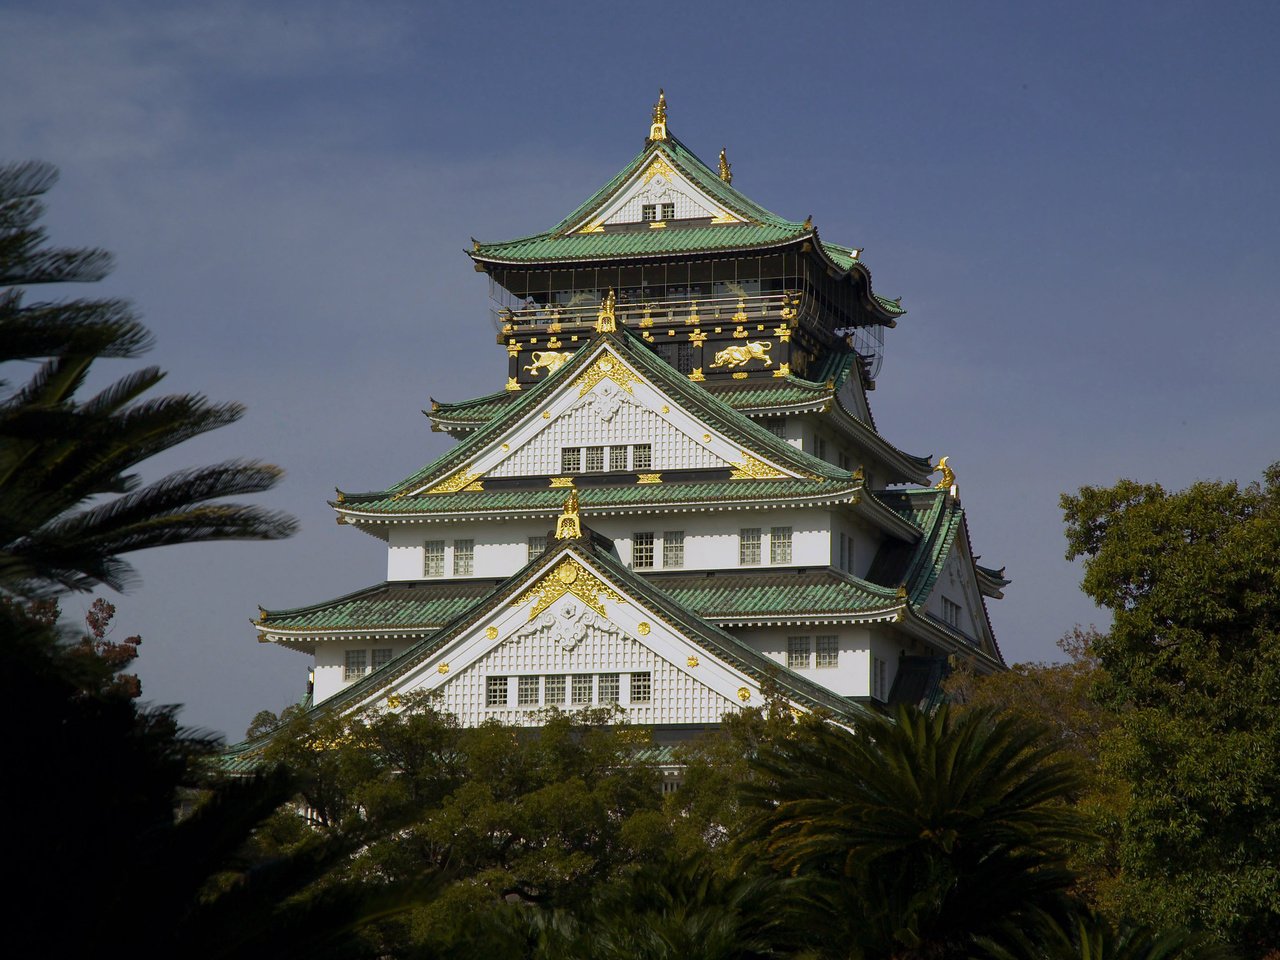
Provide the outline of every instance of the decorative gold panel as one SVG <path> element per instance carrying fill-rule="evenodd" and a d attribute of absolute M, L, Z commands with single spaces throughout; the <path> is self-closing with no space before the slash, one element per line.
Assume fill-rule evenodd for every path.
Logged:
<path fill-rule="evenodd" d="M 550 484 L 550 488 L 572 488 L 574 485 L 574 479 L 570 476 L 564 477 L 551 477 Z"/>
<path fill-rule="evenodd" d="M 509 378 L 505 387 L 506 391 L 518 391 L 522 389 L 515 377 Z"/>
<path fill-rule="evenodd" d="M 701 382 L 706 380 L 705 376 L 701 367 L 697 367 L 688 375 L 690 380 L 696 382 Z"/>
<path fill-rule="evenodd" d="M 603 600 L 625 603 L 624 599 L 590 572 L 575 557 L 567 556 L 536 583 L 512 602 L 512 606 L 519 606 L 536 599 L 530 610 L 528 619 L 532 620 L 566 594 L 571 594 L 584 602 L 592 609 L 603 616 L 607 616 Z"/>
<path fill-rule="evenodd" d="M 555 372 L 573 356 L 572 352 L 536 351 L 531 354 L 532 363 L 522 368 L 536 378 L 539 370 L 545 370 L 549 375 Z M 559 340 L 553 340 L 551 345 L 559 345 Z"/>
<path fill-rule="evenodd" d="M 735 464 L 730 479 L 775 479 L 785 477 L 785 473 L 760 461 L 743 450 L 743 461 Z"/>
<path fill-rule="evenodd" d="M 482 489 L 477 482 L 483 476 L 482 472 L 473 472 L 467 469 L 463 469 L 430 488 L 425 492 L 430 495 L 453 493 L 472 488 L 474 484 L 476 489 Z"/>
<path fill-rule="evenodd" d="M 607 353 L 598 358 L 576 381 L 580 397 L 584 396 L 593 388 L 604 379 L 610 379 L 628 393 L 633 393 L 631 385 L 639 379 L 616 358 Z"/>
<path fill-rule="evenodd" d="M 783 361 L 773 373 L 773 378 L 782 378 L 787 376 L 791 373 L 789 363 Z"/>
<path fill-rule="evenodd" d="M 772 341 L 753 341 L 742 344 L 735 344 L 717 352 L 713 361 L 709 366 L 714 369 L 719 368 L 732 368 L 746 365 L 750 360 L 757 359 L 762 360 L 765 366 L 772 366 L 772 361 L 769 354 L 772 347 Z"/>
<path fill-rule="evenodd" d="M 661 473 L 642 473 L 638 475 L 637 484 L 658 484 L 662 483 Z"/>
<path fill-rule="evenodd" d="M 707 335 L 699 329 L 695 329 L 688 334 L 689 341 L 693 344 L 700 346 L 706 341 Z"/>

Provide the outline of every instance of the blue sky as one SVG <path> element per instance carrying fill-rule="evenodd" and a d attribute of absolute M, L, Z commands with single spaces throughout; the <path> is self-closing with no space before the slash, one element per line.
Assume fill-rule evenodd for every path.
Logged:
<path fill-rule="evenodd" d="M 143 633 L 141 668 L 147 699 L 185 704 L 183 720 L 239 736 L 256 709 L 278 709 L 302 694 L 307 658 L 256 644 L 249 622 L 259 603 L 277 608 L 316 601 L 383 578 L 382 544 L 336 523 L 325 502 L 334 490 L 382 488 L 441 453 L 447 443 L 418 412 L 433 398 L 456 400 L 497 389 L 507 366 L 487 319 L 487 289 L 462 252 L 471 237 L 500 240 L 549 228 L 641 148 L 658 86 L 667 88 L 672 131 L 709 160 L 727 145 L 737 187 L 782 216 L 813 216 L 824 238 L 864 248 L 878 293 L 902 297 L 909 314 L 886 338 L 886 360 L 872 401 L 881 432 L 911 453 L 952 456 L 977 551 L 1016 581 L 991 615 L 1009 660 L 1052 658 L 1055 640 L 1076 623 L 1106 620 L 1078 591 L 1079 570 L 1064 561 L 1059 492 L 1126 476 L 1181 487 L 1198 478 L 1255 478 L 1280 452 L 1276 411 L 1280 120 L 1279 14 L 1273 4 L 1114 3 L 528 4 L 320 3 L 0 3 L 0 123 L 8 159 L 47 158 L 63 169 L 47 218 L 55 241 L 112 249 L 119 266 L 97 293 L 131 297 L 159 338 L 149 359 L 170 371 L 167 388 L 246 402 L 247 418 L 150 464 L 147 474 L 238 455 L 273 460 L 289 475 L 262 503 L 294 511 L 302 531 L 285 543 L 190 546 L 138 556 L 142 585 L 117 601 L 121 631 Z M 64 603 L 73 615 L 91 598 Z"/>

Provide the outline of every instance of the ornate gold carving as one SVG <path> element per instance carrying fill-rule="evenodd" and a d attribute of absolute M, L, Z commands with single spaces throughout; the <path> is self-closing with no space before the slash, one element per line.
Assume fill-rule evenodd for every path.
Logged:
<path fill-rule="evenodd" d="M 748 702 L 751 698 L 751 692 L 746 686 L 738 688 L 737 696 L 740 701 L 744 703 Z"/>
<path fill-rule="evenodd" d="M 552 336 L 547 343 L 548 348 L 555 349 L 560 347 L 563 345 L 559 338 L 555 336 Z"/>
<path fill-rule="evenodd" d="M 703 433 L 702 439 L 704 443 L 709 443 L 712 439 L 710 433 Z"/>
<path fill-rule="evenodd" d="M 728 213 L 723 213 L 712 218 L 711 223 L 714 224 L 723 224 L 740 222 L 738 218 Z"/>
<path fill-rule="evenodd" d="M 700 318 L 698 312 L 698 304 L 696 300 L 693 300 L 691 304 L 690 313 L 685 322 L 694 325 L 700 323 Z"/>
<path fill-rule="evenodd" d="M 657 176 L 663 176 L 669 183 L 673 178 L 673 170 L 662 155 L 658 154 L 653 159 L 642 175 L 642 184 L 647 185 L 651 180 Z"/>
<path fill-rule="evenodd" d="M 783 361 L 773 373 L 773 378 L 782 378 L 788 376 L 790 373 L 789 363 Z"/>
<path fill-rule="evenodd" d="M 450 669 L 450 665 L 446 662 L 443 662 L 438 665 L 437 670 L 439 674 L 443 675 L 448 673 Z"/>
<path fill-rule="evenodd" d="M 739 371 L 732 374 L 732 379 L 745 379 L 748 377 L 748 373 L 744 371 Z"/>
<path fill-rule="evenodd" d="M 792 294 L 788 293 L 784 295 L 783 304 L 780 310 L 780 317 L 785 321 L 794 321 L 798 316 L 798 312 L 801 299 L 801 294 Z"/>
<path fill-rule="evenodd" d="M 695 668 L 699 666 L 699 658 L 695 655 L 689 655 L 686 662 L 688 667 Z"/>
<path fill-rule="evenodd" d="M 574 481 L 573 477 L 552 477 L 550 481 L 550 488 L 572 488 L 574 485 Z"/>
<path fill-rule="evenodd" d="M 464 468 L 426 491 L 428 495 L 453 493 L 471 488 L 474 483 L 477 489 L 481 489 L 476 482 L 483 476 L 482 472 L 473 472 Z"/>
<path fill-rule="evenodd" d="M 339 489 L 335 487 L 336 497 L 336 503 L 346 503 L 346 498 L 344 492 Z"/>
<path fill-rule="evenodd" d="M 865 481 L 864 467 L 860 466 L 851 474 L 852 479 L 860 481 Z"/>
<path fill-rule="evenodd" d="M 647 342 L 654 342 L 653 334 L 647 330 L 641 332 L 642 338 Z"/>
<path fill-rule="evenodd" d="M 494 626 L 490 626 L 486 628 L 485 634 L 487 639 L 492 640 L 497 638 L 498 634 L 498 629 Z"/>
<path fill-rule="evenodd" d="M 740 297 L 738 300 L 735 314 L 731 318 L 733 322 L 740 324 L 745 323 L 748 318 L 745 309 L 745 299 Z"/>
<path fill-rule="evenodd" d="M 510 392 L 520 391 L 522 388 L 515 377 L 510 377 L 507 382 L 505 389 Z"/>
<path fill-rule="evenodd" d="M 603 222 L 599 220 L 590 223 L 578 232 L 582 234 L 590 234 L 603 233 L 604 229 Z"/>
<path fill-rule="evenodd" d="M 628 393 L 633 393 L 631 385 L 639 379 L 617 359 L 607 353 L 598 358 L 576 381 L 579 389 L 579 396 L 584 396 L 595 386 L 604 379 L 610 379 Z"/>
<path fill-rule="evenodd" d="M 579 509 L 579 500 L 577 490 L 573 489 L 565 500 L 562 514 L 558 519 L 556 529 L 556 538 L 561 540 L 578 538 L 582 537 Z"/>
<path fill-rule="evenodd" d="M 701 346 L 707 340 L 707 334 L 696 328 L 692 331 L 690 331 L 688 335 L 689 341 L 695 345 Z"/>
<path fill-rule="evenodd" d="M 392 692 L 387 698 L 387 706 L 391 709 L 396 709 L 400 707 L 403 701 L 401 695 Z"/>
<path fill-rule="evenodd" d="M 772 341 L 752 341 L 742 344 L 734 344 L 716 353 L 713 361 L 709 366 L 714 369 L 726 367 L 730 368 L 746 365 L 751 359 L 758 359 L 763 361 L 765 366 L 772 366 L 772 361 L 769 354 L 772 346 Z"/>
<path fill-rule="evenodd" d="M 661 410 L 662 414 L 670 414 L 670 409 L 669 405 L 664 404 Z"/>
<path fill-rule="evenodd" d="M 268 620 L 268 615 L 267 611 L 263 608 L 259 606 L 258 608 L 259 612 L 258 623 L 264 623 Z"/>
<path fill-rule="evenodd" d="M 789 342 L 791 335 L 791 331 L 789 326 L 785 324 L 781 324 L 773 330 L 773 335 L 783 342 Z"/>
<path fill-rule="evenodd" d="M 537 598 L 530 610 L 528 619 L 532 620 L 566 594 L 571 594 L 581 600 L 599 614 L 606 615 L 604 599 L 622 603 L 627 602 L 606 584 L 596 577 L 572 556 L 568 556 L 514 601 L 511 606 L 521 606 L 531 600 Z"/>
<path fill-rule="evenodd" d="M 652 304 L 645 304 L 643 315 L 639 323 L 640 328 L 647 328 L 652 327 L 653 323 L 652 316 L 651 317 L 652 308 Z"/>
<path fill-rule="evenodd" d="M 572 357 L 572 352 L 534 351 L 531 355 L 533 363 L 522 368 L 533 377 L 537 377 L 539 370 L 545 369 L 549 376 L 554 373 Z M 553 345 L 559 345 L 558 341 L 553 341 Z"/>
<path fill-rule="evenodd" d="M 750 455 L 747 451 L 742 451 L 743 462 L 733 464 L 734 469 L 731 473 L 731 479 L 775 479 L 785 477 L 786 474 L 779 470 L 766 464 Z"/>
<path fill-rule="evenodd" d="M 700 382 L 705 381 L 705 376 L 701 367 L 696 367 L 688 376 L 691 381 Z"/>
<path fill-rule="evenodd" d="M 550 412 L 545 409 L 542 413 L 542 418 L 549 420 L 551 417 Z"/>
<path fill-rule="evenodd" d="M 732 337 L 740 339 L 744 339 L 749 336 L 749 332 L 740 324 L 732 331 Z"/>
<path fill-rule="evenodd" d="M 482 492 L 484 488 L 481 482 L 477 481 L 465 487 L 463 492 Z"/>
<path fill-rule="evenodd" d="M 722 181 L 731 184 L 733 179 L 731 165 L 727 162 L 726 149 L 722 148 L 719 155 L 719 175 Z"/>
<path fill-rule="evenodd" d="M 597 317 L 596 332 L 615 332 L 617 328 L 615 313 L 616 298 L 614 290 L 610 288 L 606 297 L 602 302 Z"/>
<path fill-rule="evenodd" d="M 519 355 L 520 351 L 519 340 L 513 339 L 507 343 L 507 350 L 509 357 L 515 357 Z"/>
<path fill-rule="evenodd" d="M 651 630 L 651 625 L 647 622 L 639 622 L 637 629 L 638 633 L 642 636 L 647 636 Z"/>
<path fill-rule="evenodd" d="M 667 223 L 664 221 L 652 221 L 648 224 L 650 229 L 664 229 L 667 227 Z"/>
<path fill-rule="evenodd" d="M 936 489 L 950 489 L 955 483 L 956 479 L 954 471 L 948 466 L 949 456 L 942 456 L 933 471 L 941 471 L 943 475 L 941 479 L 935 486 Z"/>
<path fill-rule="evenodd" d="M 652 113 L 652 120 L 649 137 L 649 141 L 665 141 L 667 137 L 667 108 L 664 91 L 660 88 L 660 94 L 657 102 L 654 106 Z"/>
<path fill-rule="evenodd" d="M 642 473 L 638 475 L 637 484 L 662 484 L 661 473 Z"/>
<path fill-rule="evenodd" d="M 553 334 L 559 334 L 562 330 L 562 324 L 558 322 L 555 322 L 548 325 L 547 332 Z"/>

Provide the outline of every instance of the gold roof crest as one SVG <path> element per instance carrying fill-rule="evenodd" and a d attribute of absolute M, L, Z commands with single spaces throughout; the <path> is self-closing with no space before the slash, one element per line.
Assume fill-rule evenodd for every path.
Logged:
<path fill-rule="evenodd" d="M 657 103 L 653 106 L 652 121 L 649 137 L 649 141 L 665 141 L 667 137 L 667 108 L 664 91 L 660 88 L 660 93 Z"/>

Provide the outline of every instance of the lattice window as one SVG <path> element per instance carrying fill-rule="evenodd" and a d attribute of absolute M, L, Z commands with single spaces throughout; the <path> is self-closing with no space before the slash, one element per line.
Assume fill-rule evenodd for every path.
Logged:
<path fill-rule="evenodd" d="M 788 564 L 792 562 L 792 529 L 789 525 L 785 527 L 772 527 L 770 535 L 770 560 L 772 564 Z"/>
<path fill-rule="evenodd" d="M 344 681 L 349 682 L 364 676 L 367 671 L 367 650 L 346 650 L 344 657 Z"/>
<path fill-rule="evenodd" d="M 444 576 L 445 553 L 445 542 L 441 540 L 425 541 L 424 548 L 424 554 L 423 575 L 427 577 L 439 577 Z"/>
<path fill-rule="evenodd" d="M 615 673 L 600 674 L 599 681 L 598 699 L 600 703 L 617 703 L 620 698 L 620 675 Z"/>
<path fill-rule="evenodd" d="M 652 698 L 652 680 L 651 673 L 634 673 L 630 675 L 629 690 L 629 699 L 631 703 L 650 703 Z"/>
<path fill-rule="evenodd" d="M 942 597 L 942 603 L 943 619 L 950 625 L 958 629 L 960 625 L 961 615 L 961 606 L 948 598 Z"/>
<path fill-rule="evenodd" d="M 839 649 L 837 636 L 817 636 L 816 641 L 816 668 L 834 668 L 838 666 L 838 659 Z"/>
<path fill-rule="evenodd" d="M 810 638 L 806 637 L 788 637 L 787 646 L 787 666 L 791 669 L 807 669 L 810 665 Z"/>
<path fill-rule="evenodd" d="M 663 531 L 663 567 L 669 569 L 677 569 L 684 567 L 684 531 Z"/>
<path fill-rule="evenodd" d="M 474 553 L 475 541 L 470 539 L 454 540 L 453 567 L 453 576 L 471 576 L 474 572 Z"/>
<path fill-rule="evenodd" d="M 566 677 L 562 675 L 554 675 L 545 677 L 545 693 L 544 702 L 548 705 L 563 705 L 566 701 Z"/>
<path fill-rule="evenodd" d="M 547 546 L 547 536 L 529 536 L 527 543 L 527 559 L 531 561 L 544 552 Z"/>
<path fill-rule="evenodd" d="M 592 702 L 593 684 L 593 677 L 589 675 L 573 675 L 571 685 L 572 703 L 576 705 L 583 704 L 588 704 Z"/>
<path fill-rule="evenodd" d="M 638 532 L 633 535 L 632 560 L 632 568 L 637 569 L 654 568 L 654 534 L 650 532 Z"/>
<path fill-rule="evenodd" d="M 626 471 L 627 467 L 627 448 L 624 446 L 612 446 L 609 450 L 609 470 L 615 472 Z"/>
<path fill-rule="evenodd" d="M 387 665 L 393 658 L 393 653 L 391 648 L 376 648 L 371 651 L 371 667 L 374 672 Z"/>
<path fill-rule="evenodd" d="M 744 566 L 749 565 L 759 565 L 761 561 L 761 528 L 744 528 L 740 530 L 739 547 L 739 564 Z"/>
<path fill-rule="evenodd" d="M 486 680 L 486 706 L 505 706 L 508 702 L 508 678 L 504 676 L 488 676 Z"/>
<path fill-rule="evenodd" d="M 566 447 L 561 449 L 561 471 L 565 473 L 573 473 L 581 471 L 581 449 L 576 447 Z"/>
<path fill-rule="evenodd" d="M 636 444 L 632 450 L 632 469 L 635 471 L 642 471 L 651 469 L 652 463 L 652 448 L 650 444 Z"/>
<path fill-rule="evenodd" d="M 659 219 L 658 208 L 658 204 L 642 204 L 642 219 L 645 221 L 654 221 Z"/>
<path fill-rule="evenodd" d="M 540 678 L 536 676 L 518 676 L 517 681 L 517 705 L 522 706 L 537 706 L 539 701 L 539 685 Z"/>
<path fill-rule="evenodd" d="M 663 203 L 661 206 L 661 218 L 663 221 L 674 219 L 675 215 L 675 203 Z"/>
<path fill-rule="evenodd" d="M 774 435 L 779 438 L 785 439 L 787 434 L 787 427 L 785 419 L 772 419 L 766 423 L 766 428 Z"/>
<path fill-rule="evenodd" d="M 585 448 L 585 472 L 604 472 L 604 446 L 593 446 Z"/>

